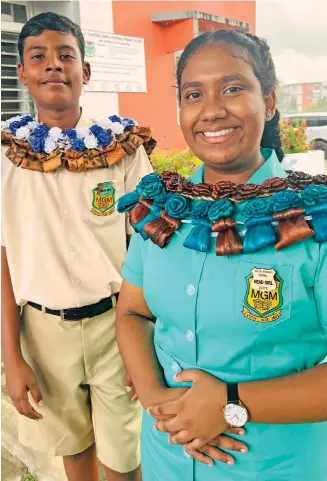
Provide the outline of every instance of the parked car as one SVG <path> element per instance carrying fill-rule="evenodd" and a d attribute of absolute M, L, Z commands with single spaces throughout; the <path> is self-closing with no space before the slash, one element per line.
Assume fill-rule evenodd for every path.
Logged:
<path fill-rule="evenodd" d="M 318 112 L 314 113 L 297 113 L 282 116 L 282 120 L 302 120 L 306 122 L 307 126 L 307 131 L 308 141 L 313 144 L 315 150 L 323 150 L 325 155 L 325 159 L 327 159 L 327 112 Z"/>

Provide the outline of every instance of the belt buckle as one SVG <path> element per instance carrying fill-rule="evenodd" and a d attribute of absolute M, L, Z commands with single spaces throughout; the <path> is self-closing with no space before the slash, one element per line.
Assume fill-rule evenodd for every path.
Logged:
<path fill-rule="evenodd" d="M 65 316 L 65 311 L 67 310 L 63 309 L 61 310 L 60 311 L 60 316 L 62 321 L 66 321 Z"/>

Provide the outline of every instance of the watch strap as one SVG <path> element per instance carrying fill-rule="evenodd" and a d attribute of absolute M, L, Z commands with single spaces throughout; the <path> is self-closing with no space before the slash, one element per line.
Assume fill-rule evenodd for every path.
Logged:
<path fill-rule="evenodd" d="M 236 404 L 240 403 L 240 401 L 238 391 L 238 383 L 227 383 L 227 404 L 231 403 Z"/>

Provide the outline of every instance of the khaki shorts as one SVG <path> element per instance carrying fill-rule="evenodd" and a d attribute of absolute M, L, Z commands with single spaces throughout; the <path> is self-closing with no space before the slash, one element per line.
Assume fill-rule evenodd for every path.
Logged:
<path fill-rule="evenodd" d="M 138 401 L 131 401 L 125 382 L 126 374 L 115 338 L 115 308 L 97 317 L 78 321 L 62 321 L 60 317 L 46 314 L 27 305 L 23 310 L 22 330 L 22 348 L 25 359 L 31 366 L 36 376 L 42 393 L 44 406 L 39 408 L 32 404 L 43 416 L 43 421 L 34 421 L 19 415 L 19 440 L 24 445 L 51 455 L 67 456 L 82 452 L 95 442 L 99 459 L 105 466 L 122 473 L 134 470 L 139 464 L 139 444 L 141 417 L 141 407 Z"/>

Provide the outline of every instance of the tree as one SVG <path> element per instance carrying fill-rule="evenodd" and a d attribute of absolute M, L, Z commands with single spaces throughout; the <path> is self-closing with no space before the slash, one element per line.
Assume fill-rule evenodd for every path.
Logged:
<path fill-rule="evenodd" d="M 298 111 L 297 101 L 296 96 L 293 95 L 291 98 L 290 107 L 290 112 L 293 113 L 297 113 Z"/>
<path fill-rule="evenodd" d="M 305 107 L 303 110 L 304 113 L 313 112 L 327 112 L 327 98 L 321 98 L 316 104 L 312 104 Z"/>

